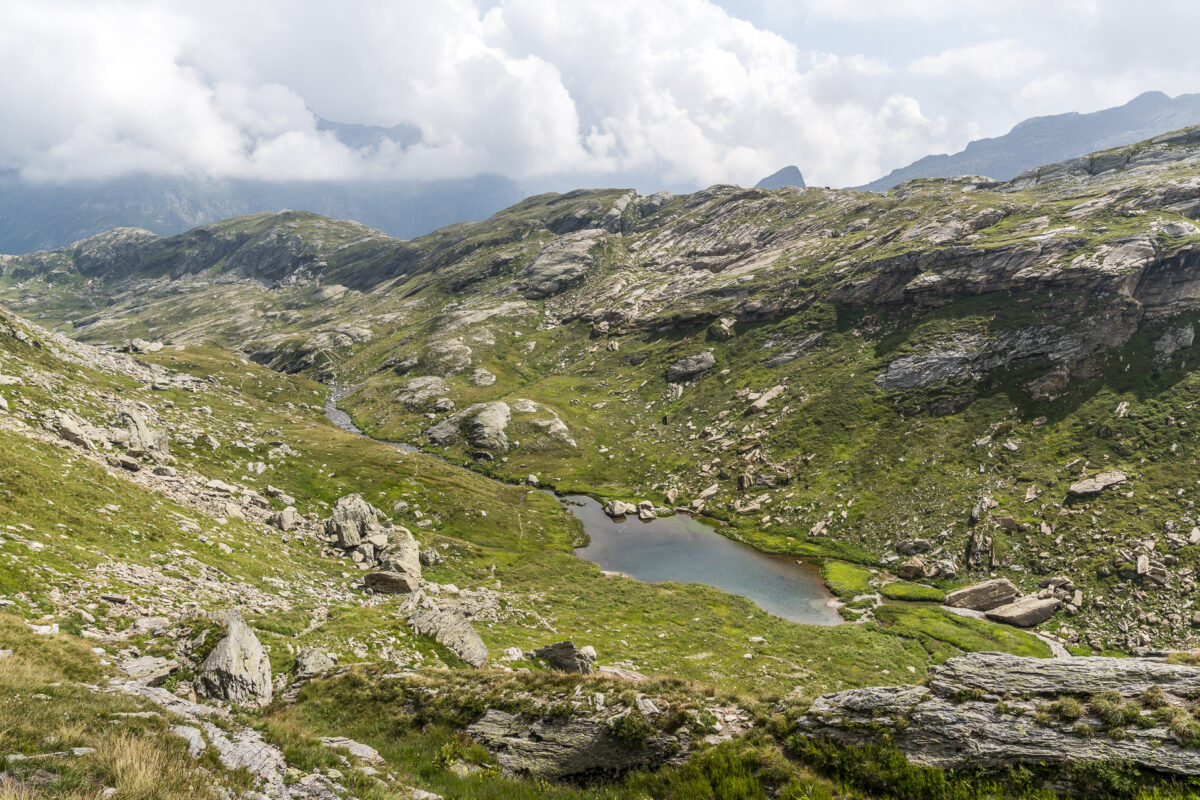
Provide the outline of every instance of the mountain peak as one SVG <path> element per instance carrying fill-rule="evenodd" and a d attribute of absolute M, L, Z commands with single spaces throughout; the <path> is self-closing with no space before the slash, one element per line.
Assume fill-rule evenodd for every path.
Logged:
<path fill-rule="evenodd" d="M 776 189 L 788 187 L 805 187 L 804 177 L 798 167 L 792 165 L 783 168 L 758 182 L 754 188 L 767 189 Z"/>

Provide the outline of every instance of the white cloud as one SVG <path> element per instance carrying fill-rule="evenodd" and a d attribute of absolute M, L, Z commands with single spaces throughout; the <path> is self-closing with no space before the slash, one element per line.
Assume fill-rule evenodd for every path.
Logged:
<path fill-rule="evenodd" d="M 871 85 L 892 70 L 884 61 L 860 55 L 810 57 L 782 38 L 739 20 L 708 0 L 614 1 L 602 5 L 534 0 L 506 0 L 485 11 L 468 0 L 343 3 L 336 8 L 307 0 L 290 3 L 177 2 L 154 6 L 112 0 L 47 3 L 0 0 L 6 23 L 0 36 L 0 101 L 10 122 L 0 133 L 0 162 L 38 180 L 112 176 L 135 170 L 254 178 L 441 177 L 492 171 L 528 180 L 555 175 L 642 175 L 647 183 L 748 182 L 795 161 L 815 180 L 867 179 L 898 152 L 918 154 L 941 134 L 941 123 L 924 119 L 909 97 L 903 133 L 884 129 L 894 120 L 894 88 Z M 388 124 L 406 120 L 422 129 L 422 144 L 405 149 L 389 145 L 367 152 L 353 151 L 317 129 L 312 109 L 332 119 Z"/>
<path fill-rule="evenodd" d="M 1031 0 L 894 0 L 885 4 L 829 0 L 725 0 L 726 6 L 765 9 L 763 18 L 785 20 L 789 39 L 738 18 L 710 0 L 610 0 L 604 4 L 545 0 L 359 0 L 167 1 L 150 5 L 127 0 L 0 0 L 0 103 L 7 121 L 0 128 L 0 165 L 39 180 L 113 176 L 132 171 L 273 179 L 454 177 L 493 171 L 533 184 L 635 180 L 642 188 L 753 181 L 792 162 L 815 184 L 841 185 L 865 181 L 928 153 L 958 149 L 981 130 L 991 134 L 1027 115 L 1111 105 L 1151 87 L 1173 92 L 1192 90 L 1200 65 L 1186 38 L 1195 9 L 1183 0 L 1160 0 L 1162 14 L 1146 16 L 1120 3 L 1084 0 L 1049 5 Z M 388 125 L 406 121 L 420 128 L 423 141 L 406 149 L 391 143 L 353 151 L 317 128 L 314 112 L 331 120 Z"/>
<path fill-rule="evenodd" d="M 1046 53 L 1021 44 L 1012 38 L 1006 38 L 974 45 L 950 48 L 935 55 L 924 56 L 913 61 L 907 67 L 908 71 L 916 75 L 970 77 L 996 80 L 1026 75 L 1042 67 L 1048 60 Z"/>

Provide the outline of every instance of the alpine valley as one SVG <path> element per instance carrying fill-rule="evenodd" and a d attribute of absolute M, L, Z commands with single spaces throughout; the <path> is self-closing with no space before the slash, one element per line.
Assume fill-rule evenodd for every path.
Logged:
<path fill-rule="evenodd" d="M 123 227 L 53 250 L 0 257 L 0 653 L 0 798 L 149 798 L 908 798 L 1193 797 L 1200 788 L 1200 510 L 1200 375 L 1200 127 L 1034 169 L 1002 183 L 981 177 L 909 180 L 881 194 L 847 190 L 718 186 L 687 195 L 600 190 L 533 196 L 481 222 L 457 224 L 411 240 L 302 211 L 242 216 L 167 237 Z M 749 599 L 702 583 L 642 582 L 586 561 L 590 502 L 559 497 L 592 497 L 629 543 L 688 516 L 809 580 L 841 624 L 804 624 L 769 614 Z"/>

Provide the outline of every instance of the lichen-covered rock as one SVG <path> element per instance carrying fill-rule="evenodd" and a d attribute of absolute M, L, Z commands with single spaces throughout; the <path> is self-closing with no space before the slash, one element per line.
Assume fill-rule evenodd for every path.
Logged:
<path fill-rule="evenodd" d="M 717 362 L 712 351 L 703 351 L 703 352 L 676 360 L 669 365 L 666 374 L 666 378 L 669 383 L 676 383 L 696 377 L 714 368 Z"/>
<path fill-rule="evenodd" d="M 944 604 L 948 606 L 983 611 L 988 611 L 1010 603 L 1015 600 L 1019 592 L 1016 586 L 1006 578 L 997 578 L 947 593 Z"/>
<path fill-rule="evenodd" d="M 1063 720 L 1036 713 L 1041 706 L 1063 696 L 1082 697 L 1112 691 L 1124 698 L 1138 698 L 1153 686 L 1163 690 L 1167 703 L 1179 703 L 1200 690 L 1200 667 L 1177 665 L 1146 659 L 1087 658 L 1035 659 L 1000 653 L 976 653 L 950 659 L 941 666 L 930 667 L 929 688 L 916 686 L 863 688 L 823 695 L 814 702 L 800 724 L 801 734 L 851 744 L 865 744 L 887 734 L 912 763 L 943 768 L 1007 768 L 1017 764 L 1062 764 L 1126 760 L 1149 770 L 1186 775 L 1200 775 L 1200 751 L 1180 742 L 1150 709 L 1140 711 L 1145 724 L 1129 724 L 1119 736 L 1080 737 L 1074 729 L 1081 724 L 1098 731 L 1107 727 L 1085 706 L 1080 719 Z"/>
<path fill-rule="evenodd" d="M 377 523 L 383 517 L 383 513 L 368 503 L 358 494 L 352 494 L 341 497 L 337 500 L 333 514 L 324 524 L 327 535 L 334 536 L 341 547 L 347 548 L 359 545 L 363 539 L 375 533 L 379 527 Z"/>
<path fill-rule="evenodd" d="M 457 412 L 431 428 L 426 432 L 430 442 L 436 445 L 447 445 L 455 443 L 461 436 L 464 425 L 467 429 L 467 439 L 472 446 L 484 450 L 508 450 L 506 430 L 511 417 L 511 409 L 507 403 L 500 401 L 471 405 Z"/>
<path fill-rule="evenodd" d="M 986 612 L 988 618 L 995 621 L 1020 627 L 1033 627 L 1049 619 L 1062 604 L 1061 600 L 1055 597 L 1041 598 L 1031 595 L 994 608 Z"/>
<path fill-rule="evenodd" d="M 583 674 L 592 674 L 595 670 L 595 652 L 589 648 L 577 648 L 572 641 L 566 640 L 541 647 L 532 651 L 532 657 L 545 660 L 550 666 L 559 671 Z"/>
<path fill-rule="evenodd" d="M 1097 494 L 1109 487 L 1127 481 L 1127 476 L 1124 472 L 1117 470 L 1109 470 L 1073 484 L 1069 487 L 1068 494 L 1073 497 L 1084 497 Z"/>
<path fill-rule="evenodd" d="M 430 636 L 473 667 L 480 668 L 486 664 L 488 654 L 487 647 L 466 617 L 458 609 L 433 607 L 417 609 L 409 618 L 409 623 L 419 635 Z"/>
<path fill-rule="evenodd" d="M 522 716 L 490 708 L 483 717 L 468 727 L 468 733 L 494 753 L 503 770 L 508 774 L 554 780 L 594 778 L 619 775 L 637 768 L 653 768 L 681 758 L 690 751 L 690 742 L 685 733 L 674 735 L 658 732 L 652 733 L 644 741 L 623 741 L 614 731 L 614 724 L 607 719 L 572 717 L 565 720 Z"/>
<path fill-rule="evenodd" d="M 272 684 L 269 660 L 261 644 L 252 630 L 237 612 L 229 612 L 226 618 L 226 634 L 199 667 L 196 683 L 196 692 L 202 696 L 242 705 L 267 704 L 272 698 Z"/>

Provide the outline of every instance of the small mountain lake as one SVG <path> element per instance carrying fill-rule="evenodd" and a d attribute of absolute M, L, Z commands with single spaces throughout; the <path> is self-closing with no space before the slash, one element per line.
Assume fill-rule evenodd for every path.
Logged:
<path fill-rule="evenodd" d="M 750 599 L 767 612 L 798 623 L 817 625 L 837 625 L 844 621 L 833 606 L 834 597 L 825 586 L 818 569 L 789 557 L 766 554 L 722 536 L 709 524 L 683 513 L 642 523 L 634 516 L 618 522 L 605 515 L 599 502 L 588 496 L 569 496 L 557 498 L 581 522 L 591 541 L 586 547 L 576 548 L 575 554 L 605 569 L 645 582 L 701 583 Z M 354 434 L 366 436 L 336 404 L 353 389 L 337 389 L 328 399 L 325 409 L 327 417 L 338 426 Z M 412 445 L 390 442 L 399 449 L 417 451 Z"/>
<path fill-rule="evenodd" d="M 789 557 L 766 554 L 722 536 L 709 524 L 683 513 L 642 523 L 633 515 L 620 522 L 607 517 L 598 501 L 586 496 L 568 496 L 559 499 L 579 519 L 590 538 L 588 546 L 575 549 L 577 555 L 603 568 L 646 582 L 702 583 L 750 599 L 771 614 L 799 623 L 818 625 L 836 625 L 844 621 L 831 604 L 834 599 L 815 567 Z"/>

